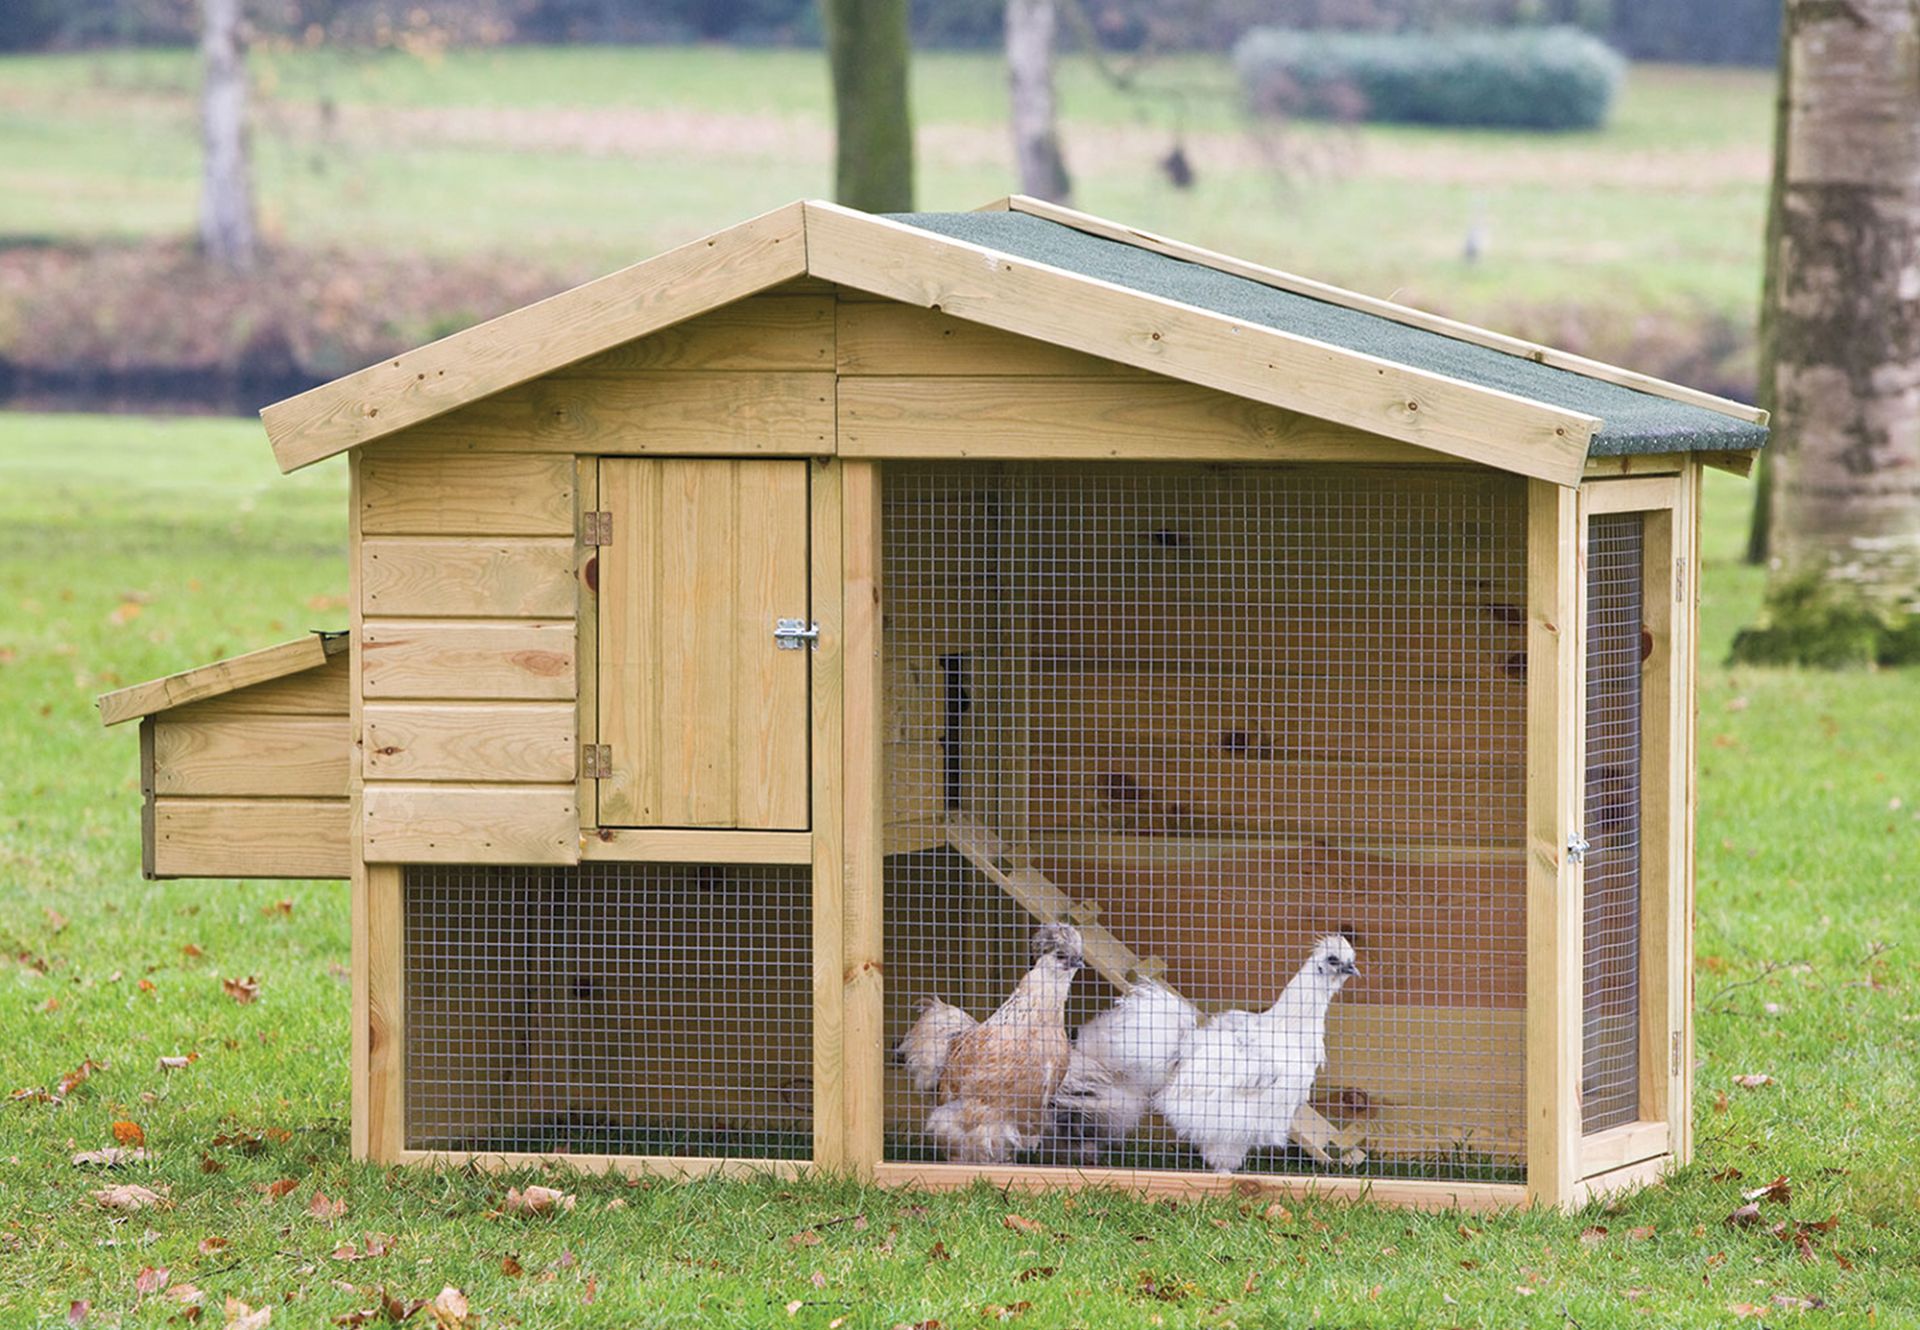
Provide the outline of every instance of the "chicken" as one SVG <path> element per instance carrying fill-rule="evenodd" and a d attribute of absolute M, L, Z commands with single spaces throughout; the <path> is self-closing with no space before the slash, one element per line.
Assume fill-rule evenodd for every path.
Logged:
<path fill-rule="evenodd" d="M 1049 1152 L 1071 1151 L 1087 1164 L 1097 1164 L 1133 1134 L 1172 1070 L 1181 1045 L 1200 1023 L 1199 1011 L 1183 997 L 1156 983 L 1143 980 L 1105 1012 L 1083 1025 L 1076 1036 L 1073 1055 L 1053 1105 L 1048 1134 Z"/>
<path fill-rule="evenodd" d="M 1329 1003 L 1347 980 L 1358 974 L 1352 943 L 1343 935 L 1324 936 L 1273 1006 L 1262 1012 L 1227 1011 L 1185 1036 L 1169 1076 L 1153 1098 L 1154 1107 L 1181 1137 L 1196 1147 L 1209 1167 L 1224 1174 L 1239 1170 L 1250 1150 L 1287 1143 L 1295 1115 L 1306 1101 L 1325 1056 L 1325 1027 Z"/>
<path fill-rule="evenodd" d="M 1049 1105 L 1065 1074 L 1071 1051 L 1064 1020 L 1065 1002 L 1074 976 L 1083 964 L 1081 936 L 1071 925 L 1048 924 L 1037 930 L 1032 941 L 1034 963 L 1007 1000 L 985 1022 L 978 1022 L 956 1007 L 933 998 L 923 1004 L 921 1015 L 897 1049 L 917 1088 L 937 1090 L 938 1103 L 928 1116 L 927 1128 L 951 1162 L 1004 1163 L 1038 1145 L 1047 1125 Z"/>

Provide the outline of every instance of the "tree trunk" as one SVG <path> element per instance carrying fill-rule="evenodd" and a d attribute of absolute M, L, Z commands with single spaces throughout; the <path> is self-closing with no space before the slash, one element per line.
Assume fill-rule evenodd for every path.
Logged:
<path fill-rule="evenodd" d="M 1920 343 L 1920 14 L 1912 0 L 1790 0 L 1787 11 L 1787 134 L 1768 329 L 1774 404 L 1770 524 L 1771 573 L 1762 624 L 1735 644 L 1744 659 L 1839 663 L 1897 659 L 1920 645 Z"/>
<path fill-rule="evenodd" d="M 836 199 L 845 205 L 873 212 L 911 211 L 913 207 L 913 143 L 908 97 L 909 36 L 907 0 L 821 0 L 836 112 Z"/>
<path fill-rule="evenodd" d="M 1056 22 L 1055 0 L 1007 0 L 1004 27 L 1011 100 L 1012 129 L 1020 192 L 1062 204 L 1070 203 L 1071 187 L 1059 141 L 1053 74 Z"/>
<path fill-rule="evenodd" d="M 247 134 L 245 44 L 240 0 L 202 0 L 203 22 L 201 49 L 203 64 L 202 117 L 204 163 L 199 230 L 201 248 L 208 258 L 235 271 L 251 268 L 255 250 L 255 229 Z"/>
<path fill-rule="evenodd" d="M 1776 375 L 1772 344 L 1780 269 L 1780 237 L 1784 219 L 1792 56 L 1790 28 L 1783 22 L 1777 67 L 1772 168 L 1763 254 L 1763 289 L 1759 316 L 1757 404 L 1771 413 L 1777 413 Z M 1745 559 L 1751 565 L 1763 565 L 1769 556 L 1772 507 L 1772 470 L 1769 453 L 1764 451 L 1756 463 L 1754 504 Z"/>

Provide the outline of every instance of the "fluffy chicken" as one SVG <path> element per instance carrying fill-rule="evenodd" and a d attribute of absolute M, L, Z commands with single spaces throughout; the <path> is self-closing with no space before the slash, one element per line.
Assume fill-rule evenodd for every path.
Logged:
<path fill-rule="evenodd" d="M 1262 1012 L 1227 1011 L 1204 1023 L 1191 1003 L 1158 984 L 1139 983 L 1109 1011 L 1082 1027 L 1050 1119 L 1049 1142 L 1094 1163 L 1133 1134 L 1150 1105 L 1219 1172 L 1235 1172 L 1254 1148 L 1286 1145 L 1293 1121 L 1325 1060 L 1325 1023 L 1331 999 L 1357 971 L 1353 946 L 1344 935 L 1324 936 L 1273 1006 Z"/>
<path fill-rule="evenodd" d="M 983 1023 L 939 999 L 929 999 L 897 1050 L 917 1088 L 936 1091 L 938 1102 L 927 1119 L 927 1132 L 939 1141 L 947 1160 L 971 1163 L 1004 1163 L 1038 1145 L 1046 1129 L 1050 1104 L 1064 1077 L 1072 1050 L 1065 1028 L 1064 1007 L 1073 978 L 1083 964 L 1081 935 L 1070 925 L 1048 924 L 1037 930 L 1032 941 L 1033 965 L 1007 1000 Z"/>

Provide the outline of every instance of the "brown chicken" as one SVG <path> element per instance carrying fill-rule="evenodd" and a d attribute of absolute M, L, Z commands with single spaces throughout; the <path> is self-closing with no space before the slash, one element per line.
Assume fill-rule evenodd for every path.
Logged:
<path fill-rule="evenodd" d="M 918 1088 L 937 1091 L 938 1103 L 928 1116 L 927 1128 L 951 1162 L 1004 1163 L 1038 1145 L 1047 1127 L 1050 1103 L 1066 1071 L 1072 1053 L 1064 1022 L 1064 1007 L 1074 975 L 1083 965 L 1081 937 L 1071 925 L 1047 924 L 1036 931 L 1032 944 L 1034 963 L 1010 997 L 984 1022 L 977 1022 L 954 1006 L 931 998 L 898 1050 Z"/>

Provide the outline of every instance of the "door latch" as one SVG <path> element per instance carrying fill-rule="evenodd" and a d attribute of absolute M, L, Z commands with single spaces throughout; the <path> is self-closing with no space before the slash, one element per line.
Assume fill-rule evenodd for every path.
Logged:
<path fill-rule="evenodd" d="M 1591 846 L 1590 842 L 1578 832 L 1570 832 L 1567 844 L 1567 856 L 1570 863 L 1582 863 Z"/>
<path fill-rule="evenodd" d="M 816 650 L 821 633 L 819 625 L 804 619 L 796 618 L 778 618 L 775 623 L 774 638 L 777 648 L 783 650 L 800 650 L 804 644 L 812 643 Z"/>

